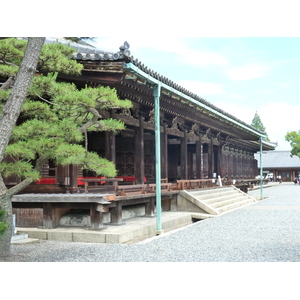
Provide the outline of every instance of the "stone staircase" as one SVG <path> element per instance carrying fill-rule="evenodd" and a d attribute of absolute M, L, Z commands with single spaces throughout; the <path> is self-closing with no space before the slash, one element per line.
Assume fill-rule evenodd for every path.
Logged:
<path fill-rule="evenodd" d="M 191 203 L 199 209 L 197 215 L 197 210 L 195 210 L 194 218 L 205 219 L 205 218 L 217 216 L 232 211 L 241 207 L 247 205 L 251 204 L 257 201 L 256 199 L 243 192 L 237 188 L 233 186 L 221 187 L 210 189 L 184 190 L 180 191 L 180 196 L 187 201 Z"/>

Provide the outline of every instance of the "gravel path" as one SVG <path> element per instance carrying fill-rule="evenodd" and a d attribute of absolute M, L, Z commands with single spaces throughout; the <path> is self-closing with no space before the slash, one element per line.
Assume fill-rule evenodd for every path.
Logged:
<path fill-rule="evenodd" d="M 292 183 L 286 183 L 263 190 L 263 196 L 268 198 L 251 205 L 216 218 L 201 221 L 184 228 L 133 245 L 111 244 L 89 244 L 46 241 L 36 244 L 12 245 L 12 256 L 9 261 L 28 262 L 300 262 L 300 186 Z M 249 195 L 260 196 L 260 190 L 249 191 Z"/>

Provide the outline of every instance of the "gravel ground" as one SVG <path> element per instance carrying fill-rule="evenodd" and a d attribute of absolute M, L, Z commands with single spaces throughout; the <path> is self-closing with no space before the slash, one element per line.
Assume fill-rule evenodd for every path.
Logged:
<path fill-rule="evenodd" d="M 234 211 L 217 218 L 200 221 L 189 226 L 133 245 L 111 244 L 90 244 L 46 241 L 36 244 L 12 245 L 12 257 L 6 261 L 23 262 L 300 262 L 300 186 L 292 183 L 284 183 L 264 190 L 262 195 L 268 198 L 246 207 Z M 253 196 L 259 196 L 261 191 L 255 190 L 248 193 Z"/>

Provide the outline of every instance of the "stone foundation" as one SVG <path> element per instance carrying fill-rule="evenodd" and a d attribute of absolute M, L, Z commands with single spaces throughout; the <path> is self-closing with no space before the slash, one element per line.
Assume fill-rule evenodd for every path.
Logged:
<path fill-rule="evenodd" d="M 90 218 L 89 211 L 85 210 L 73 210 L 64 215 L 60 220 L 59 226 L 79 227 L 89 227 L 90 225 Z M 142 203 L 142 205 L 123 207 L 122 212 L 122 218 L 123 220 L 130 219 L 130 218 L 143 216 L 145 215 L 145 207 Z M 110 222 L 110 213 L 105 213 L 104 216 L 104 224 L 109 224 Z"/>

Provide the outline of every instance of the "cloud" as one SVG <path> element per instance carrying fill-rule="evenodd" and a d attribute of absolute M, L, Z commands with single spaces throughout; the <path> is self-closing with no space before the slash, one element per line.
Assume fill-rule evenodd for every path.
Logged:
<path fill-rule="evenodd" d="M 200 96 L 201 97 L 205 97 L 205 95 L 218 95 L 225 94 L 225 92 L 222 86 L 222 85 L 214 83 L 208 82 L 195 81 L 191 80 L 189 80 L 184 81 L 178 81 L 177 83 L 191 92 L 196 94 Z"/>
<path fill-rule="evenodd" d="M 226 58 L 222 55 L 216 52 L 210 51 L 210 52 L 191 50 L 193 49 L 185 49 L 184 52 L 177 52 L 178 55 L 181 60 L 194 66 L 197 66 L 202 68 L 206 68 L 213 65 L 220 66 L 224 66 L 228 65 L 228 62 Z"/>
<path fill-rule="evenodd" d="M 214 51 L 200 51 L 190 47 L 188 42 L 184 38 L 176 37 L 150 37 L 152 38 L 144 37 L 127 37 L 125 38 L 118 37 L 104 38 L 98 38 L 95 46 L 106 51 L 115 51 L 117 52 L 122 43 L 126 40 L 130 45 L 130 50 L 133 56 L 143 61 L 145 60 L 145 50 L 151 50 L 155 53 L 159 51 L 172 54 L 176 56 L 178 61 L 183 62 L 194 66 L 205 67 L 213 65 L 222 66 L 228 65 L 228 62 L 224 55 L 221 54 Z M 159 60 L 159 57 L 155 58 Z"/>
<path fill-rule="evenodd" d="M 299 126 L 297 121 L 299 117 L 300 113 L 300 106 L 291 105 L 286 103 L 280 102 L 275 102 L 262 105 L 257 111 L 265 127 L 271 141 L 278 142 L 278 146 L 275 150 L 288 150 L 291 148 L 289 143 L 285 141 L 285 136 L 287 132 L 295 130 L 299 130 Z"/>
<path fill-rule="evenodd" d="M 215 105 L 223 110 L 228 113 L 234 116 L 244 122 L 248 124 L 251 124 L 254 116 L 255 114 L 255 110 L 241 106 L 235 103 L 221 102 L 216 102 Z"/>
<path fill-rule="evenodd" d="M 232 68 L 228 70 L 225 72 L 228 77 L 233 80 L 250 80 L 259 78 L 267 76 L 269 74 L 270 68 L 267 64 L 261 63 L 255 63 L 253 64 L 249 64 L 238 67 Z"/>
<path fill-rule="evenodd" d="M 290 144 L 285 140 L 285 136 L 287 132 L 295 130 L 299 130 L 299 126 L 297 122 L 300 114 L 300 106 L 292 105 L 286 103 L 280 102 L 270 102 L 262 105 L 256 110 L 248 108 L 239 105 L 234 103 L 219 102 L 214 104 L 220 108 L 248 124 L 251 124 L 256 111 L 258 114 L 265 128 L 269 138 L 271 142 L 278 142 L 277 150 L 290 150 L 291 148 Z"/>
<path fill-rule="evenodd" d="M 262 90 L 257 92 L 260 94 L 264 94 L 267 95 L 272 94 L 276 94 L 276 91 L 274 90 Z"/>

